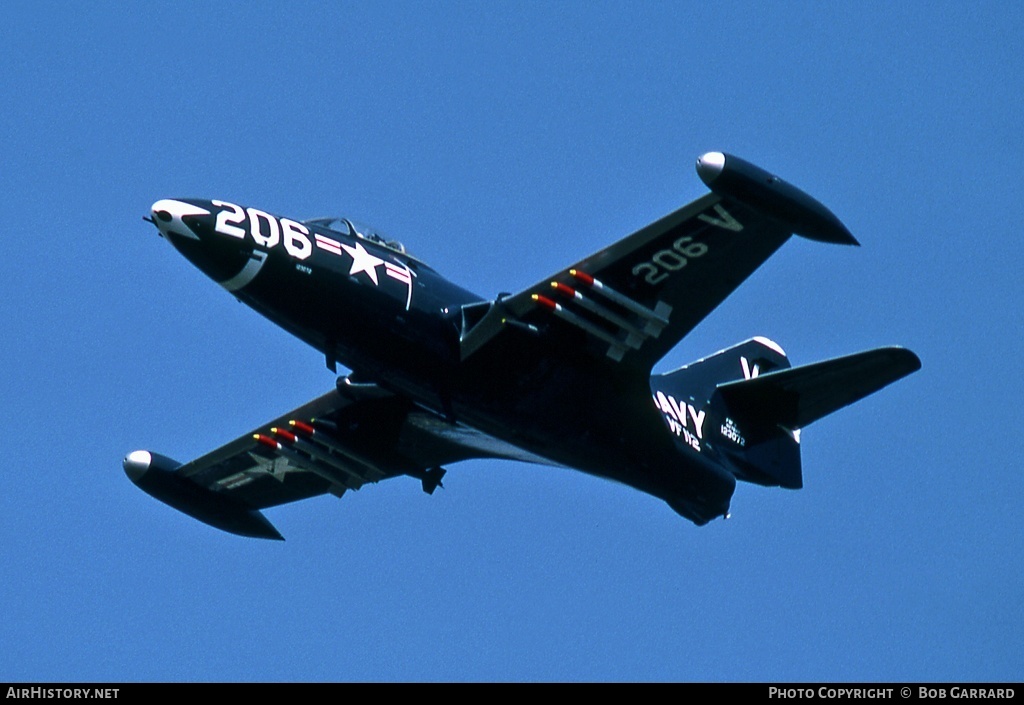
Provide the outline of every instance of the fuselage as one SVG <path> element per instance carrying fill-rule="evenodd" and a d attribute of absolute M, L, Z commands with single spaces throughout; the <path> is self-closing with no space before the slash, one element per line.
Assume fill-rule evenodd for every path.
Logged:
<path fill-rule="evenodd" d="M 609 378 L 601 365 L 584 356 L 571 366 L 552 361 L 526 337 L 505 358 L 520 361 L 514 372 L 493 357 L 460 358 L 459 342 L 465 323 L 463 306 L 487 305 L 487 300 L 458 286 L 371 229 L 344 219 L 299 221 L 219 200 L 180 199 L 157 201 L 151 215 L 162 235 L 197 267 L 247 305 L 321 352 L 332 369 L 335 361 L 354 371 L 354 376 L 402 394 L 452 424 L 463 424 L 555 465 L 564 465 L 631 485 L 673 503 L 694 497 L 707 504 L 708 517 L 724 513 L 736 482 L 730 474 L 710 460 L 709 454 L 681 452 L 677 436 L 650 431 L 665 425 L 652 401 L 647 379 Z"/>

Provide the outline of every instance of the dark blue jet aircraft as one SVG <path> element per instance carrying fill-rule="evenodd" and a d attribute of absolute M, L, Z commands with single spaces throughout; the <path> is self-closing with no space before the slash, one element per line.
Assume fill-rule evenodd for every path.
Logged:
<path fill-rule="evenodd" d="M 615 480 L 665 500 L 672 509 L 700 526 L 728 512 L 737 480 L 794 489 L 802 487 L 799 435 L 802 428 L 920 368 L 918 357 L 902 347 L 882 348 L 794 368 L 778 344 L 759 336 L 668 373 L 651 375 L 653 366 L 793 234 L 829 243 L 858 244 L 831 211 L 800 190 L 736 156 L 710 152 L 697 160 L 697 173 L 712 192 L 517 294 L 487 300 L 456 285 L 379 233 L 345 218 L 299 221 L 219 200 L 160 200 L 152 206 L 151 221 L 179 252 L 238 299 L 323 353 L 332 371 L 337 362 L 354 371 L 328 393 L 185 465 L 148 451 L 133 451 L 123 461 L 130 480 L 152 496 L 214 527 L 245 536 L 281 539 L 261 509 L 330 492 L 339 497 L 366 484 L 405 474 L 419 480 L 428 494 L 441 484 L 445 465 L 472 458 L 501 458 L 564 467 Z"/>

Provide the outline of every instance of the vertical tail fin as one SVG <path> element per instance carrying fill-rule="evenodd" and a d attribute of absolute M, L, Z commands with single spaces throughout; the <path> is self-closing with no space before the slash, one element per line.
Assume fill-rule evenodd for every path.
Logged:
<path fill-rule="evenodd" d="M 802 487 L 802 477 L 798 431 L 779 424 L 769 410 L 741 416 L 732 412 L 718 392 L 720 385 L 727 382 L 743 383 L 773 374 L 785 373 L 792 367 L 781 346 L 766 338 L 756 337 L 668 373 L 651 377 L 651 387 L 657 404 L 670 416 L 674 407 L 684 408 L 690 403 L 706 408 L 707 417 L 702 426 L 702 440 L 737 479 L 764 485 L 797 488 Z"/>
<path fill-rule="evenodd" d="M 764 337 L 755 337 L 665 374 L 651 376 L 652 390 L 698 398 L 702 401 L 710 400 L 720 383 L 727 381 L 751 379 L 772 371 L 790 368 L 790 363 L 784 351 L 778 344 Z"/>

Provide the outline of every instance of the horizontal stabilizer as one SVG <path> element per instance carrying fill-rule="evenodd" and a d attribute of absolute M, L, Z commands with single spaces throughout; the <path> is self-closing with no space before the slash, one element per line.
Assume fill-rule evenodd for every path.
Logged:
<path fill-rule="evenodd" d="M 748 379 L 719 384 L 717 390 L 730 412 L 739 418 L 774 423 L 790 429 L 802 428 L 827 415 L 867 396 L 921 368 L 921 362 L 913 352 L 901 347 L 886 347 L 793 368 L 771 372 Z"/>

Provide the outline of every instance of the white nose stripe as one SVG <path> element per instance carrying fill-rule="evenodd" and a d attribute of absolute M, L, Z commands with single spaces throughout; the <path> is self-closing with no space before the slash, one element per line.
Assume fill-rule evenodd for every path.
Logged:
<path fill-rule="evenodd" d="M 200 239 L 182 220 L 182 216 L 195 215 L 209 215 L 210 211 L 200 207 L 172 199 L 162 199 L 153 204 L 151 209 L 154 221 L 163 233 L 172 232 L 178 235 L 194 239 Z M 171 216 L 169 221 L 160 216 L 161 212 Z"/>
<path fill-rule="evenodd" d="M 249 259 L 239 273 L 230 279 L 220 282 L 220 285 L 229 291 L 236 291 L 246 286 L 253 280 L 260 270 L 265 262 L 267 257 L 267 253 L 259 250 L 254 250 Z"/>

